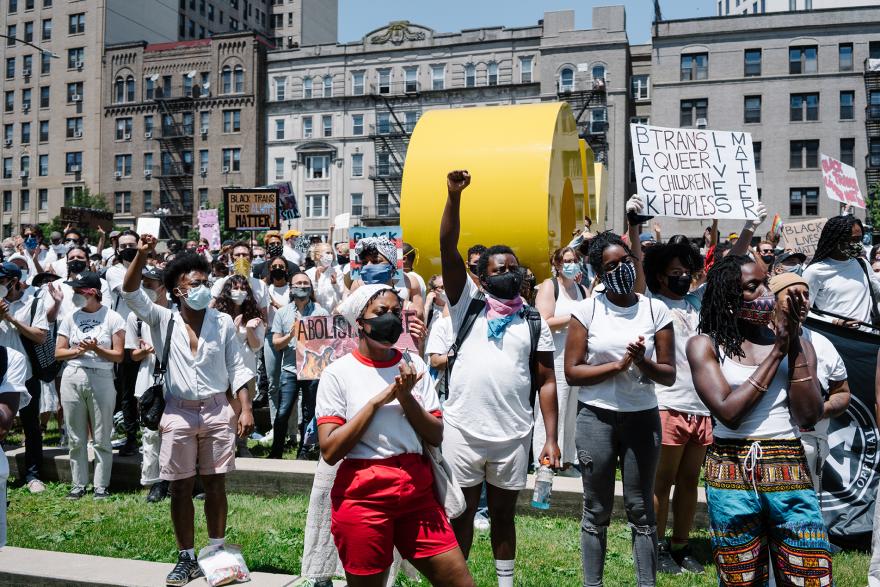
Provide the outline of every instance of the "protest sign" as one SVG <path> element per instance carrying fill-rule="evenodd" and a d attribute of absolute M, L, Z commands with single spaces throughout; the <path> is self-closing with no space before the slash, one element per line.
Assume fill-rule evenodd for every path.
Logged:
<path fill-rule="evenodd" d="M 113 213 L 107 210 L 78 207 L 61 207 L 61 221 L 66 224 L 68 223 L 74 226 L 85 229 L 94 229 L 101 228 L 108 233 L 113 230 Z"/>
<path fill-rule="evenodd" d="M 814 220 L 792 223 L 787 223 L 783 225 L 781 231 L 782 245 L 785 250 L 804 254 L 809 259 L 814 255 L 822 230 L 828 219 L 823 218 L 819 218 Z"/>
<path fill-rule="evenodd" d="M 645 205 L 642 214 L 653 216 L 667 216 L 685 218 L 737 219 L 751 220 L 759 218 L 755 210 L 759 202 L 757 189 L 754 157 L 751 134 L 743 132 L 664 128 L 637 124 L 630 124 L 634 163 L 639 193 Z"/>
<path fill-rule="evenodd" d="M 350 213 L 343 213 L 336 216 L 334 220 L 333 224 L 336 229 L 347 229 L 350 227 L 351 215 Z"/>
<path fill-rule="evenodd" d="M 403 249 L 402 231 L 400 226 L 368 227 L 357 226 L 349 228 L 350 261 L 351 279 L 359 279 L 360 275 L 361 262 L 355 251 L 357 243 L 364 238 L 368 237 L 385 236 L 394 242 L 397 249 L 397 272 L 396 276 L 397 284 L 400 285 L 404 283 L 403 262 Z"/>
<path fill-rule="evenodd" d="M 279 229 L 279 198 L 277 189 L 255 188 L 250 189 L 236 188 L 223 188 L 223 195 L 226 229 L 234 231 L 257 231 L 273 229 Z"/>
<path fill-rule="evenodd" d="M 206 239 L 210 250 L 219 250 L 221 246 L 221 241 L 217 209 L 198 210 L 198 218 L 200 238 Z"/>
<path fill-rule="evenodd" d="M 160 218 L 146 217 L 140 217 L 137 222 L 136 229 L 137 233 L 140 235 L 148 234 L 158 238 L 160 237 L 161 226 L 161 222 Z"/>
<path fill-rule="evenodd" d="M 263 186 L 260 189 L 272 189 L 277 190 L 279 205 L 279 213 L 281 222 L 287 224 L 292 223 L 295 219 L 300 218 L 297 201 L 290 182 L 280 182 Z"/>
<path fill-rule="evenodd" d="M 821 163 L 826 194 L 829 198 L 857 208 L 865 209 L 866 205 L 863 195 L 860 190 L 857 172 L 855 168 L 827 155 L 821 154 Z"/>

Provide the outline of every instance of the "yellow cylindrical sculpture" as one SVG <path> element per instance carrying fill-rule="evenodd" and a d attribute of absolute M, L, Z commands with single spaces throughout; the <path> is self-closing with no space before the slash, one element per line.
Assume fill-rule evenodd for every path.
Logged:
<path fill-rule="evenodd" d="M 467 169 L 472 177 L 471 185 L 462 195 L 460 251 L 464 257 L 469 246 L 504 244 L 512 246 L 523 266 L 528 266 L 540 280 L 550 275 L 549 254 L 570 241 L 573 229 L 582 222 L 584 209 L 584 177 L 576 123 L 567 103 L 553 103 L 432 110 L 423 115 L 416 126 L 408 148 L 403 176 L 401 222 L 404 239 L 420 251 L 415 270 L 425 277 L 440 272 L 439 226 L 446 199 L 446 174 L 453 169 Z"/>

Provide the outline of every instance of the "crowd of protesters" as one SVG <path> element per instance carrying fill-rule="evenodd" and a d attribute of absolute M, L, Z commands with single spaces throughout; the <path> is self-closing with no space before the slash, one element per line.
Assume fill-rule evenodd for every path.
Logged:
<path fill-rule="evenodd" d="M 17 413 L 25 442 L 24 482 L 31 493 L 42 493 L 43 432 L 50 417 L 58 418 L 71 462 L 70 500 L 108 498 L 114 456 L 140 457 L 147 502 L 169 499 L 179 558 L 166 583 L 182 586 L 200 574 L 195 548 L 193 495 L 203 495 L 210 546 L 224 545 L 227 526 L 226 474 L 235 469 L 235 457 L 251 456 L 247 441 L 262 442 L 273 460 L 294 449 L 297 458 L 319 460 L 309 506 L 302 571 L 306 584 L 322 587 L 343 571 L 352 587 L 392 584 L 404 560 L 436 585 L 473 586 L 467 565 L 475 530 L 489 530 L 499 587 L 513 587 L 517 546 L 515 510 L 530 471 L 547 464 L 560 475 L 582 477 L 584 498 L 580 541 L 585 586 L 601 585 L 618 470 L 631 534 L 635 585 L 655 585 L 657 575 L 705 572 L 690 546 L 701 474 L 705 480 L 713 558 L 721 585 L 824 585 L 832 583 L 831 547 L 817 496 L 828 448 L 828 420 L 846 411 L 850 398 L 845 365 L 829 340 L 803 325 L 810 310 L 842 327 L 865 328 L 878 322 L 880 250 L 863 246 L 863 225 L 848 211 L 827 220 L 813 258 L 783 248 L 774 234 L 755 238 L 767 210 L 723 241 L 714 223 L 699 239 L 676 235 L 664 240 L 659 222 L 648 228 L 633 219 L 625 234 L 591 232 L 589 222 L 549 258 L 553 275 L 540 284 L 517 257 L 518 242 L 487 246 L 460 242 L 460 205 L 471 179 L 465 170 L 447 175 L 448 196 L 439 231 L 441 274 L 422 277 L 413 271 L 419 251 L 405 244 L 399 280 L 397 244 L 384 237 L 364 237 L 351 252 L 348 241 L 304 237 L 295 231 L 269 231 L 210 250 L 207 241 L 160 241 L 153 235 L 114 231 L 92 246 L 76 226 L 46 236 L 35 225 L 2 242 L 0 273 L 0 435 L 6 436 Z M 329 364 L 315 381 L 297 377 L 296 327 L 301 318 L 340 315 L 358 336 L 355 350 Z M 164 375 L 164 409 L 157 431 L 140 426 L 138 401 L 151 391 L 157 371 Z M 435 486 L 445 482 L 460 489 L 463 503 L 453 518 Z M 401 352 L 394 347 L 406 328 L 421 352 Z M 269 408 L 269 429 L 256 434 L 255 410 Z M 442 480 L 430 455 L 441 454 L 452 475 Z M 642 203 L 636 195 L 627 202 L 628 218 L 639 219 Z M 872 580 L 880 580 L 879 551 L 871 568 Z M 94 476 L 89 479 L 89 446 L 94 450 Z"/>

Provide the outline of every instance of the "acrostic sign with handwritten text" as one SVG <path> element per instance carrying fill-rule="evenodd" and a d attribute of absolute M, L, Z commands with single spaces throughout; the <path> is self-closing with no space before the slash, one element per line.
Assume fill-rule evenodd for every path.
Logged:
<path fill-rule="evenodd" d="M 865 200 L 860 190 L 856 169 L 832 157 L 822 154 L 821 163 L 826 194 L 831 199 L 862 209 L 866 208 Z"/>

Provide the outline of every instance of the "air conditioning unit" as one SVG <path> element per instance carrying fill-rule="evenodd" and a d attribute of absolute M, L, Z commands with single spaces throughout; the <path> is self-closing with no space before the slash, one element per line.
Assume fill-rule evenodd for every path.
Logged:
<path fill-rule="evenodd" d="M 70 167 L 70 171 L 73 173 L 78 173 L 82 170 L 81 169 L 79 165 L 71 165 Z"/>
<path fill-rule="evenodd" d="M 24 102 L 23 105 L 23 110 L 25 113 L 29 112 L 31 107 L 31 103 L 29 102 Z"/>
<path fill-rule="evenodd" d="M 203 178 L 204 177 L 206 176 L 208 172 L 208 168 L 207 167 L 203 167 L 201 168 L 200 169 L 200 174 Z M 223 168 L 226 169 L 228 168 Z"/>
<path fill-rule="evenodd" d="M 208 134 L 208 128 L 202 128 L 200 132 L 202 137 L 206 137 Z"/>
<path fill-rule="evenodd" d="M 223 167 L 222 168 L 222 173 L 227 174 L 230 172 L 230 168 L 226 166 L 225 166 Z"/>
<path fill-rule="evenodd" d="M 20 178 L 26 178 L 29 176 L 29 172 L 25 170 L 20 172 Z"/>
<path fill-rule="evenodd" d="M 122 176 L 122 172 L 120 171 L 116 171 L 114 172 L 114 176 L 116 179 L 120 179 Z"/>
<path fill-rule="evenodd" d="M 7 147 L 11 147 L 13 143 L 12 139 L 6 139 L 5 142 L 5 146 Z"/>
<path fill-rule="evenodd" d="M 150 131 L 148 131 L 144 133 L 144 138 L 147 139 L 152 139 L 152 132 Z"/>
<path fill-rule="evenodd" d="M 73 133 L 73 137 L 76 138 L 82 138 L 83 132 L 82 130 L 75 130 Z"/>
<path fill-rule="evenodd" d="M 82 96 L 78 94 L 74 94 L 71 98 L 71 101 L 74 102 L 81 102 L 82 100 Z"/>
<path fill-rule="evenodd" d="M 83 69 L 84 63 L 81 61 L 77 61 L 75 64 L 76 69 L 81 71 Z"/>
<path fill-rule="evenodd" d="M 31 75 L 31 69 L 27 68 L 24 68 L 22 73 L 24 77 L 30 77 Z"/>
<path fill-rule="evenodd" d="M 152 176 L 152 170 L 150 169 L 145 169 L 144 172 L 144 176 L 148 178 Z"/>
<path fill-rule="evenodd" d="M 696 127 L 700 129 L 706 129 L 708 125 L 708 122 L 706 118 L 698 118 L 696 121 Z"/>
<path fill-rule="evenodd" d="M 123 140 L 128 141 L 132 140 L 131 139 L 131 134 L 129 133 L 124 133 L 123 136 Z"/>

